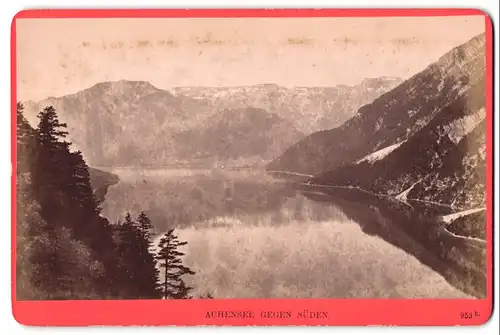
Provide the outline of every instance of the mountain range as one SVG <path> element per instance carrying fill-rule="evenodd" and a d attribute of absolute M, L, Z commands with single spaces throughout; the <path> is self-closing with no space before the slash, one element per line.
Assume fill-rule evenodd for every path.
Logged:
<path fill-rule="evenodd" d="M 485 114 L 485 35 L 481 34 L 445 54 L 434 63 L 407 80 L 384 77 L 366 80 L 355 86 L 285 88 L 272 84 L 237 87 L 177 87 L 167 92 L 143 81 L 122 81 L 100 83 L 75 94 L 33 102 L 24 102 L 27 120 L 34 125 L 37 111 L 52 104 L 56 109 L 62 121 L 67 123 L 71 141 L 76 149 L 80 149 L 91 166 L 127 166 L 185 164 L 215 165 L 254 165 L 268 162 L 266 169 L 316 176 L 310 181 L 319 184 L 354 186 L 376 193 L 392 195 L 401 200 L 411 199 L 437 203 L 459 209 L 484 206 L 486 134 Z"/>
<path fill-rule="evenodd" d="M 223 163 L 246 164 L 270 160 L 314 130 L 340 124 L 353 115 L 359 107 L 399 84 L 400 78 L 367 79 L 356 86 L 285 88 L 274 85 L 260 85 L 232 88 L 205 88 L 193 87 L 175 88 L 170 91 L 160 89 L 147 82 L 124 80 L 100 83 L 74 94 L 58 97 L 51 97 L 39 102 L 24 101 L 26 119 L 34 126 L 37 122 L 36 115 L 42 108 L 52 105 L 57 111 L 62 122 L 67 123 L 73 147 L 82 151 L 87 162 L 94 166 L 108 166 L 167 165 L 183 163 L 196 163 L 211 164 L 219 159 Z M 226 150 L 225 143 L 230 143 Z"/>
<path fill-rule="evenodd" d="M 353 186 L 376 193 L 393 195 L 403 200 L 407 198 L 439 203 L 459 209 L 485 206 L 486 103 L 485 78 L 485 35 L 482 34 L 453 49 L 421 72 L 410 78 L 394 89 L 380 96 L 371 103 L 360 108 L 356 115 L 339 127 L 311 134 L 291 147 L 267 166 L 269 170 L 294 172 L 315 175 L 310 183 L 319 184 Z"/>
<path fill-rule="evenodd" d="M 201 101 L 205 101 L 216 109 L 236 109 L 250 107 L 262 109 L 274 113 L 282 118 L 290 121 L 301 133 L 308 134 L 316 131 L 333 128 L 340 125 L 353 116 L 360 107 L 371 102 L 377 97 L 399 85 L 403 80 L 399 78 L 389 77 L 380 77 L 378 78 L 367 78 L 357 85 L 352 86 L 340 85 L 332 87 L 295 87 L 289 88 L 273 84 L 265 84 L 249 86 L 225 87 L 177 87 L 172 89 L 173 93 L 179 96 L 186 96 Z"/>
<path fill-rule="evenodd" d="M 87 162 L 91 165 L 138 165 L 150 155 L 150 150 L 160 142 L 168 142 L 168 138 L 172 133 L 184 131 L 202 123 L 211 113 L 210 107 L 202 102 L 185 97 L 177 97 L 165 90 L 161 90 L 146 82 L 120 80 L 122 81 L 100 83 L 77 93 L 57 98 L 51 97 L 39 102 L 28 101 L 24 102 L 26 119 L 33 125 L 37 122 L 36 115 L 39 111 L 47 106 L 53 106 L 57 112 L 61 121 L 67 123 L 70 140 L 75 148 L 82 151 Z"/>

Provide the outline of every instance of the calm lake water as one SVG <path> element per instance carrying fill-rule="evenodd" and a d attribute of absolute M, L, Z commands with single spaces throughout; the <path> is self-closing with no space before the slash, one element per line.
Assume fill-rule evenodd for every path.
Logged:
<path fill-rule="evenodd" d="M 372 234 L 366 227 L 380 214 L 368 206 L 362 206 L 354 211 L 371 212 L 369 219 L 358 219 L 333 201 L 320 201 L 291 187 L 288 183 L 271 177 L 260 171 L 117 169 L 107 169 L 120 177 L 120 182 L 109 188 L 103 207 L 103 214 L 112 221 L 122 219 L 128 210 L 134 216 L 142 209 L 150 215 L 158 235 L 170 228 L 176 228 L 180 239 L 189 241 L 184 250 L 186 264 L 196 271 L 196 275 L 185 280 L 195 287 L 194 295 L 212 294 L 216 298 L 462 298 L 470 297 L 447 282 L 443 276 L 422 262 L 427 250 L 394 227 L 384 223 L 384 234 Z M 385 235 L 407 245 L 409 249 L 400 248 L 380 237 Z M 413 251 L 411 255 L 402 249 Z"/>

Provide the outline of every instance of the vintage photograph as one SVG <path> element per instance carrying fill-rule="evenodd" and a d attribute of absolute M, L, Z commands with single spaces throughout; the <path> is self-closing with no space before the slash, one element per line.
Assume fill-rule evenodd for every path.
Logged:
<path fill-rule="evenodd" d="M 486 81 L 485 16 L 279 18 L 183 18 L 17 19 L 16 24 L 17 117 L 15 291 L 17 300 L 306 298 L 400 298 L 483 299 L 487 293 L 486 200 Z"/>

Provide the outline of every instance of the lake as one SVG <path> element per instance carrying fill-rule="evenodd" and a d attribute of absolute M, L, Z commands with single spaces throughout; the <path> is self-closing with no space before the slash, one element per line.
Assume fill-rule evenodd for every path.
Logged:
<path fill-rule="evenodd" d="M 102 206 L 104 215 L 113 222 L 123 218 L 127 210 L 134 216 L 143 209 L 150 217 L 158 234 L 175 227 L 180 239 L 186 241 L 184 262 L 197 273 L 185 281 L 194 287 L 194 295 L 210 294 L 217 298 L 469 298 L 477 294 L 478 284 L 463 276 L 460 268 L 440 256 L 421 237 L 413 238 L 414 233 L 400 227 L 405 224 L 378 204 L 374 206 L 355 196 L 353 200 L 346 196 L 341 199 L 312 190 L 301 190 L 290 182 L 267 175 L 264 171 L 243 170 L 129 169 L 106 169 L 118 175 L 121 181 L 110 188 Z M 449 240 L 440 237 L 436 241 L 446 246 Z"/>

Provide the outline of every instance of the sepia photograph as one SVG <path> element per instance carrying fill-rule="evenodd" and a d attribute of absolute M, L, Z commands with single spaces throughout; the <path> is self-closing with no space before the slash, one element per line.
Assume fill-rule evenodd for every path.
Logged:
<path fill-rule="evenodd" d="M 240 18 L 22 18 L 16 20 L 15 51 L 17 100 L 15 290 L 16 300 L 227 299 L 297 298 L 312 299 L 484 299 L 488 296 L 487 197 L 487 89 L 485 15 L 469 16 Z"/>

